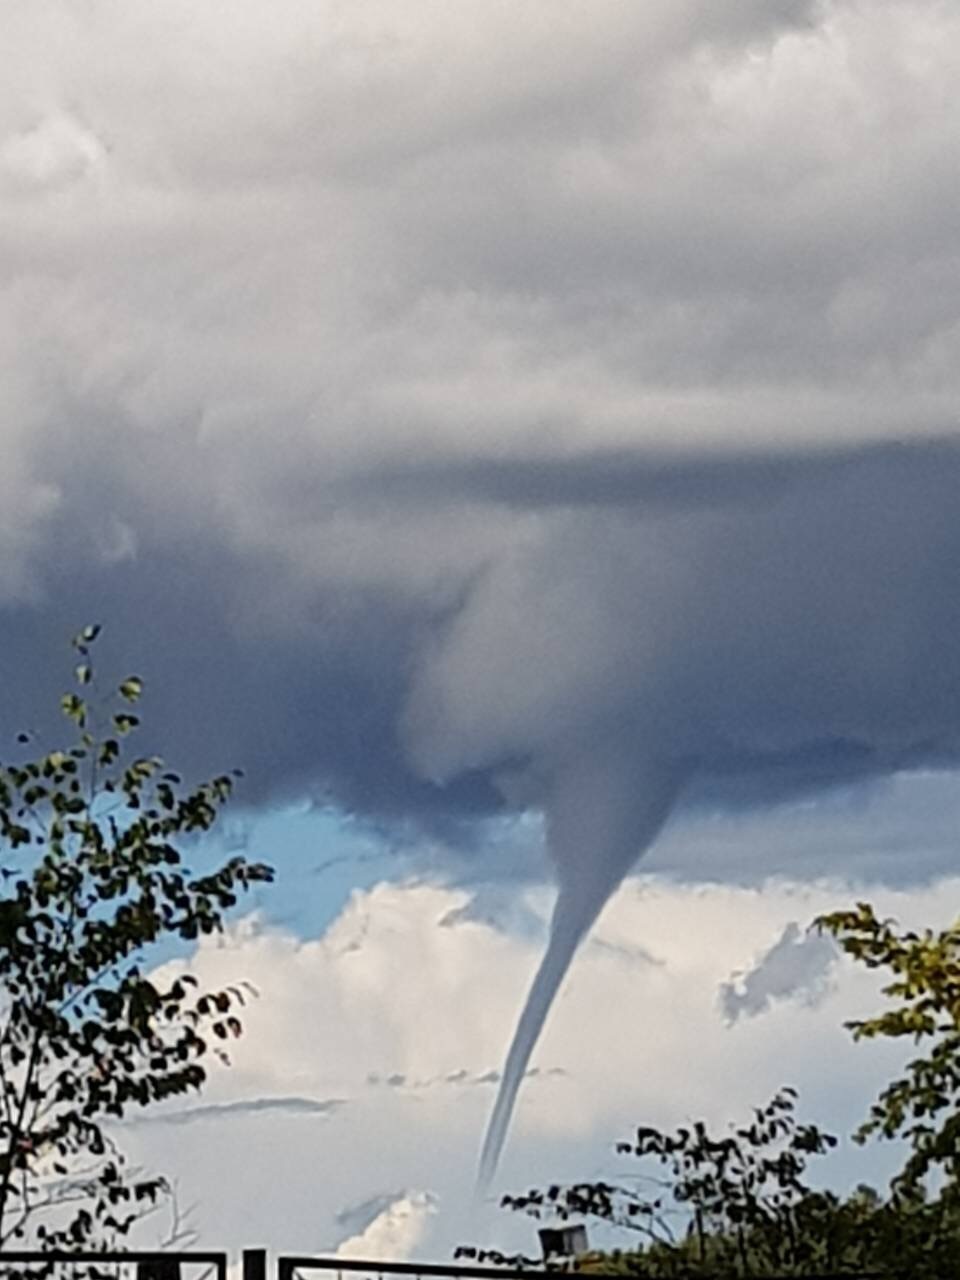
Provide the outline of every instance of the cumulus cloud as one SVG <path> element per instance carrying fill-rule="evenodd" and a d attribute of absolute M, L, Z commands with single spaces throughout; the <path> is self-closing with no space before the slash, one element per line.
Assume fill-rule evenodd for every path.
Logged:
<path fill-rule="evenodd" d="M 861 1120 L 873 1091 L 899 1067 L 910 1046 L 853 1043 L 842 1023 L 879 1008 L 877 977 L 842 959 L 822 1000 L 812 1005 L 777 999 L 763 1016 L 726 1022 L 716 1000 L 717 988 L 735 971 L 748 972 L 790 925 L 848 901 L 853 890 L 841 884 L 775 882 L 761 888 L 679 885 L 648 876 L 629 879 L 597 924 L 600 947 L 586 948 L 552 1015 L 534 1062 L 540 1078 L 521 1095 L 517 1127 L 489 1203 L 475 1204 L 474 1164 L 487 1105 L 497 1084 L 495 1065 L 516 1017 L 517 976 L 533 972 L 539 945 L 528 936 L 474 922 L 441 923 L 467 896 L 464 891 L 424 884 L 381 884 L 355 896 L 321 938 L 303 939 L 266 927 L 234 929 L 219 942 L 204 942 L 185 965 L 213 987 L 243 977 L 255 982 L 262 996 L 245 1010 L 246 1033 L 232 1049 L 233 1067 L 212 1072 L 202 1125 L 130 1125 L 122 1139 L 132 1158 L 175 1177 L 209 1246 L 228 1240 L 311 1254 L 333 1252 L 345 1237 L 356 1237 L 409 1187 L 434 1190 L 438 1213 L 424 1216 L 422 1237 L 411 1249 L 419 1258 L 447 1258 L 454 1244 L 474 1242 L 533 1249 L 531 1224 L 497 1211 L 497 1195 L 566 1178 L 626 1176 L 611 1147 L 641 1123 L 670 1127 L 700 1116 L 721 1128 L 789 1082 L 800 1089 L 803 1114 L 844 1135 Z M 877 909 L 911 926 L 946 920 L 960 901 L 956 879 L 909 891 L 876 890 Z M 881 1180 L 897 1152 L 844 1144 L 828 1177 L 836 1184 Z M 246 1107 L 245 1100 L 286 1096 L 342 1099 L 345 1105 L 317 1118 Z M 488 1071 L 490 1083 L 420 1089 L 370 1087 L 370 1073 L 425 1080 L 464 1076 L 475 1083 Z M 621 947 L 642 936 L 662 963 L 640 967 Z M 533 887 L 523 891 L 529 909 L 546 918 L 551 896 Z M 342 938 L 363 936 L 359 950 L 343 951 Z"/>
<path fill-rule="evenodd" d="M 428 1192 L 406 1192 L 391 1198 L 360 1231 L 344 1240 L 337 1248 L 335 1256 L 343 1259 L 406 1260 L 412 1257 L 424 1239 L 429 1219 L 436 1211 L 436 1197 Z"/>
<path fill-rule="evenodd" d="M 809 1006 L 814 1006 L 824 999 L 828 989 L 828 979 L 840 953 L 830 938 L 814 932 L 805 932 L 795 920 L 786 925 L 777 941 L 748 969 L 720 985 L 718 993 L 720 1008 L 726 1020 L 732 1024 L 742 1017 L 754 1017 L 769 1010 L 775 1001 L 794 998 Z"/>

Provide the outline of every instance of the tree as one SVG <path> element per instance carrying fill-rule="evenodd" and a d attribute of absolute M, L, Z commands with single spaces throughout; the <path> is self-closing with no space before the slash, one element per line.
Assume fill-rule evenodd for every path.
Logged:
<path fill-rule="evenodd" d="M 237 1010 L 244 1002 L 243 986 L 204 992 L 190 975 L 160 986 L 149 973 L 151 947 L 166 940 L 190 941 L 222 929 L 225 914 L 251 884 L 272 879 L 269 867 L 236 856 L 205 874 L 193 874 L 184 861 L 183 845 L 213 827 L 237 775 L 221 775 L 190 789 L 158 758 L 129 752 L 143 682 L 133 675 L 101 697 L 90 658 L 99 628 L 89 626 L 76 639 L 76 685 L 60 704 L 72 728 L 69 746 L 0 767 L 0 1084 L 0 1248 L 28 1238 L 46 1250 L 112 1247 L 167 1187 L 165 1179 L 131 1170 L 109 1129 L 130 1111 L 203 1087 L 211 1051 L 225 1058 L 224 1044 L 242 1032 Z M 22 733 L 18 740 L 25 752 L 34 743 Z"/>
<path fill-rule="evenodd" d="M 638 1128 L 634 1141 L 618 1144 L 617 1151 L 642 1160 L 642 1174 L 616 1184 L 585 1182 L 503 1197 L 502 1206 L 538 1218 L 587 1218 L 625 1229 L 640 1238 L 636 1247 L 587 1254 L 574 1261 L 578 1272 L 631 1275 L 656 1280 L 696 1277 L 731 1280 L 747 1277 L 853 1276 L 907 1280 L 937 1280 L 960 1273 L 960 1214 L 955 1204 L 914 1198 L 908 1202 L 882 1198 L 870 1187 L 861 1187 L 845 1199 L 806 1184 L 808 1158 L 823 1155 L 835 1145 L 835 1139 L 812 1125 L 800 1125 L 794 1116 L 795 1092 L 785 1088 L 765 1107 L 755 1111 L 751 1122 L 715 1138 L 701 1121 L 666 1134 L 652 1127 Z M 463 1247 L 457 1255 L 513 1267 L 542 1267 L 537 1259 Z"/>
<path fill-rule="evenodd" d="M 580 1183 L 503 1197 L 502 1206 L 534 1216 L 593 1218 L 638 1234 L 644 1243 L 630 1252 L 582 1258 L 579 1270 L 623 1271 L 653 1277 L 689 1275 L 732 1276 L 793 1271 L 806 1266 L 821 1272 L 830 1261 L 831 1239 L 819 1240 L 801 1228 L 803 1212 L 809 1215 L 813 1194 L 803 1181 L 807 1160 L 830 1150 L 837 1140 L 812 1125 L 799 1125 L 794 1114 L 796 1093 L 785 1087 L 764 1107 L 756 1110 L 750 1123 L 713 1138 L 700 1120 L 669 1135 L 647 1125 L 637 1130 L 634 1140 L 617 1144 L 617 1152 L 639 1158 L 650 1171 L 640 1177 L 652 1194 L 642 1193 L 628 1183 Z M 500 1254 L 467 1249 L 457 1253 L 489 1261 L 509 1261 Z M 536 1266 L 531 1258 L 514 1258 L 512 1262 Z"/>
<path fill-rule="evenodd" d="M 845 952 L 870 969 L 887 969 L 892 976 L 882 993 L 896 1003 L 876 1016 L 847 1023 L 857 1040 L 885 1037 L 911 1037 L 915 1043 L 930 1042 L 929 1052 L 910 1061 L 904 1074 L 884 1087 L 867 1119 L 854 1136 L 861 1144 L 875 1134 L 887 1139 L 904 1138 L 911 1153 L 890 1187 L 896 1199 L 919 1199 L 934 1173 L 941 1175 L 940 1199 L 960 1208 L 960 921 L 941 931 L 900 931 L 894 921 L 878 919 L 871 904 L 860 902 L 855 909 L 821 916 L 815 924 L 835 937 Z"/>

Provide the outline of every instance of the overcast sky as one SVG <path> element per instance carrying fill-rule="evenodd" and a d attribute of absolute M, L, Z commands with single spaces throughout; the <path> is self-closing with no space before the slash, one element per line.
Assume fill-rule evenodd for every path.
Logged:
<path fill-rule="evenodd" d="M 69 666 L 66 639 L 86 621 L 104 622 L 103 664 L 145 675 L 151 740 L 188 772 L 243 766 L 246 804 L 226 838 L 277 860 L 279 886 L 223 955 L 266 989 L 223 1105 L 182 1125 L 142 1126 L 142 1141 L 196 1171 L 201 1148 L 220 1169 L 202 1195 L 210 1232 L 239 1232 L 264 1187 L 229 1152 L 253 1141 L 298 1245 L 440 1252 L 473 1222 L 465 1206 L 493 1081 L 547 927 L 550 869 L 601 904 L 666 819 L 642 866 L 648 891 L 673 923 L 669 948 L 632 880 L 604 914 L 535 1057 L 503 1177 L 595 1164 L 625 1123 L 731 1108 L 792 1074 L 845 1124 L 858 1118 L 845 1066 L 834 1085 L 816 1074 L 852 994 L 832 957 L 804 942 L 810 914 L 866 884 L 915 904 L 953 902 L 960 705 L 960 321 L 960 11 L 940 0 L 568 0 L 285 0 L 281 1 L 13 0 L 0 17 L 6 64 L 0 92 L 0 730 L 47 726 Z M 258 1066 L 255 1020 L 269 1021 L 270 1064 Z M 679 923 L 702 911 L 715 951 Z M 797 1061 L 761 1065 L 788 1041 Z"/>

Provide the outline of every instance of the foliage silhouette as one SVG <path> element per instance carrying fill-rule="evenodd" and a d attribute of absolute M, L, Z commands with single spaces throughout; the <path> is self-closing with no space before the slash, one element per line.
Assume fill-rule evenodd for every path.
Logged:
<path fill-rule="evenodd" d="M 872 1137 L 905 1140 L 908 1153 L 885 1198 L 863 1186 L 845 1199 L 805 1184 L 808 1157 L 825 1154 L 837 1139 L 795 1119 L 795 1092 L 784 1088 L 750 1123 L 716 1139 L 699 1122 L 668 1135 L 647 1126 L 616 1149 L 657 1167 L 656 1176 L 645 1178 L 655 1194 L 643 1195 L 630 1186 L 585 1182 L 503 1197 L 502 1206 L 540 1218 L 593 1218 L 641 1235 L 638 1248 L 578 1258 L 577 1270 L 659 1277 L 706 1276 L 710 1277 L 851 1275 L 937 1280 L 960 1273 L 960 922 L 940 931 L 901 931 L 893 920 L 879 920 L 870 904 L 858 903 L 854 909 L 820 916 L 814 925 L 831 934 L 854 961 L 892 974 L 882 993 L 893 1003 L 876 1016 L 848 1023 L 856 1040 L 909 1037 L 932 1046 L 883 1089 L 853 1139 L 861 1144 Z M 457 1254 L 500 1264 L 539 1266 L 539 1260 L 468 1247 Z"/>
<path fill-rule="evenodd" d="M 941 931 L 900 931 L 893 920 L 879 920 L 870 904 L 860 902 L 855 909 L 821 916 L 815 924 L 832 934 L 846 953 L 867 967 L 888 969 L 893 976 L 882 992 L 896 1003 L 878 1015 L 847 1024 L 856 1039 L 911 1037 L 915 1042 L 932 1041 L 930 1052 L 909 1062 L 904 1075 L 888 1084 L 872 1107 L 870 1115 L 854 1136 L 861 1143 L 873 1136 L 906 1139 L 911 1154 L 890 1187 L 895 1198 L 914 1200 L 930 1189 L 932 1174 L 942 1178 L 941 1198 L 960 1206 L 960 921 Z"/>
<path fill-rule="evenodd" d="M 182 844 L 213 827 L 237 775 L 221 775 L 190 789 L 156 757 L 135 756 L 128 751 L 143 683 L 132 675 L 102 697 L 90 658 L 99 628 L 89 626 L 76 637 L 75 685 L 60 704 L 73 729 L 68 747 L 0 766 L 0 1116 L 0 1249 L 28 1242 L 44 1250 L 116 1247 L 138 1218 L 170 1190 L 163 1178 L 130 1169 L 109 1128 L 129 1112 L 203 1087 L 210 1052 L 226 1060 L 225 1045 L 242 1031 L 238 1012 L 248 992 L 242 985 L 205 992 L 191 975 L 164 982 L 145 967 L 151 946 L 169 939 L 191 941 L 222 929 L 225 914 L 251 884 L 272 879 L 269 867 L 234 856 L 213 871 L 195 876 L 184 863 Z M 20 747 L 33 746 L 30 735 L 20 734 Z"/>

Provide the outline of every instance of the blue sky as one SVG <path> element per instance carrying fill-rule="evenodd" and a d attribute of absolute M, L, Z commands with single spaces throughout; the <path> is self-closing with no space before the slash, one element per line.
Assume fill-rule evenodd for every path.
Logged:
<path fill-rule="evenodd" d="M 337 916 L 353 888 L 363 888 L 384 878 L 393 878 L 400 856 L 370 835 L 362 833 L 330 811 L 319 810 L 308 803 L 246 816 L 220 841 L 210 840 L 211 850 L 219 855 L 222 849 L 242 849 L 247 857 L 268 862 L 278 872 L 274 885 L 256 887 L 251 904 L 279 926 L 300 932 L 321 931 Z"/>
<path fill-rule="evenodd" d="M 951 873 L 956 864 L 956 832 L 960 827 L 960 793 L 952 770 L 914 772 L 815 795 L 774 807 L 732 812 L 714 809 L 693 810 L 677 817 L 643 859 L 642 871 L 681 882 L 756 885 L 772 878 L 820 880 L 838 875 L 849 885 L 887 884 L 922 887 Z M 542 823 L 532 814 L 526 821 L 504 820 L 499 830 L 492 826 L 482 847 L 457 849 L 400 841 L 307 802 L 275 809 L 227 814 L 222 834 L 206 843 L 211 858 L 233 850 L 270 862 L 278 872 L 275 884 L 257 887 L 249 902 L 275 925 L 305 934 L 323 931 L 339 914 L 351 892 L 388 880 L 438 876 L 453 885 L 466 887 L 499 910 L 515 888 L 548 878 Z"/>
<path fill-rule="evenodd" d="M 513 1065 L 525 1075 L 501 1176 L 596 1166 L 615 1128 L 640 1109 L 667 1122 L 696 1104 L 716 1117 L 779 1081 L 781 1045 L 818 1105 L 841 1118 L 872 1071 L 841 1051 L 839 1022 L 872 993 L 803 942 L 809 915 L 866 887 L 907 915 L 953 905 L 960 752 L 960 338 L 956 302 L 960 280 L 960 19 L 951 6 L 914 0 L 786 0 L 529 3 L 471 0 L 286 0 L 280 5 L 35 0 L 2 16 L 9 69 L 0 90 L 0 446 L 0 727 L 49 733 L 76 629 L 101 621 L 100 667 L 144 676 L 147 744 L 192 778 L 239 765 L 247 775 L 220 844 L 272 859 L 280 873 L 222 945 L 192 957 L 211 974 L 234 964 L 263 990 L 233 1072 L 210 1089 L 212 1112 L 135 1130 L 145 1158 L 173 1162 L 203 1206 L 204 1233 L 238 1233 L 264 1205 L 301 1246 L 440 1252 L 465 1231 L 494 1231 L 470 1206 L 476 1154 L 527 987 L 550 939 L 538 1016 L 528 1016 Z M 312 1182 L 308 1133 L 325 1155 Z M 247 1142 L 262 1151 L 255 1168 L 239 1166 Z"/>

